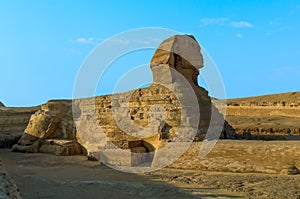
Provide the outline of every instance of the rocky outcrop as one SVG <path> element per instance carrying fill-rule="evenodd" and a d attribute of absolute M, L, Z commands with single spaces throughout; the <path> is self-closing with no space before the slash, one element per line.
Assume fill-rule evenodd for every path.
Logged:
<path fill-rule="evenodd" d="M 0 100 L 0 107 L 5 107 L 5 106 Z"/>
<path fill-rule="evenodd" d="M 17 143 L 20 138 L 23 134 L 25 129 L 28 124 L 31 115 L 38 110 L 39 106 L 35 107 L 22 108 L 6 107 L 0 107 L 0 148 L 11 148 L 13 144 Z"/>
<path fill-rule="evenodd" d="M 32 115 L 27 126 L 23 135 L 19 140 L 17 144 L 13 146 L 13 151 L 32 152 L 41 152 L 50 153 L 58 155 L 68 155 L 81 154 L 81 149 L 80 145 L 76 141 L 76 133 L 73 121 L 72 112 L 72 102 L 69 100 L 50 100 L 45 104 L 41 105 L 40 109 Z"/>
<path fill-rule="evenodd" d="M 226 107 L 226 119 L 236 130 L 241 136 L 238 137 L 245 137 L 245 135 L 250 133 L 252 134 L 251 139 L 299 139 L 300 133 L 300 92 L 289 92 L 291 93 L 286 93 L 253 97 L 235 99 L 231 99 L 218 103 L 223 103 Z"/>

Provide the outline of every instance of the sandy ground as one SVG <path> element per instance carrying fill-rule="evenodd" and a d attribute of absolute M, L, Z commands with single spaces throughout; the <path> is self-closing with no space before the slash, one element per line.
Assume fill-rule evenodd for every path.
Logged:
<path fill-rule="evenodd" d="M 300 199 L 300 175 L 288 175 L 268 174 L 246 173 L 243 174 L 239 173 L 213 172 L 191 171 L 164 169 L 147 175 L 154 177 L 158 177 L 163 180 L 172 184 L 178 185 L 183 184 L 188 184 L 192 186 L 208 187 L 216 189 L 225 189 L 232 193 L 238 193 L 242 196 L 246 198 L 269 198 L 273 199 L 277 198 L 280 199 L 287 198 L 296 199 Z M 236 198 L 232 196 L 228 196 L 231 198 Z"/>
<path fill-rule="evenodd" d="M 253 174 L 255 173 L 242 174 L 225 172 L 215 172 L 175 169 L 164 169 L 150 173 L 140 175 L 120 172 L 99 164 L 98 162 L 87 161 L 85 156 L 58 156 L 43 154 L 35 154 L 13 153 L 8 150 L 0 150 L 0 157 L 4 168 L 16 182 L 19 188 L 23 198 L 94 198 L 178 198 L 300 198 L 300 175 Z"/>
<path fill-rule="evenodd" d="M 120 172 L 101 165 L 97 162 L 87 161 L 85 156 L 58 156 L 43 154 L 33 154 L 13 153 L 8 150 L 0 150 L 0 157 L 3 163 L 3 166 L 16 182 L 24 199 L 49 198 L 90 198 L 111 198 L 115 199 L 130 198 L 200 198 L 245 198 L 246 194 L 242 192 L 232 192 L 228 190 L 220 188 L 213 184 L 206 186 L 200 184 L 185 182 L 185 180 L 174 181 L 173 170 L 167 170 L 168 175 L 160 175 L 159 172 L 152 175 L 140 175 Z M 184 176 L 184 173 L 176 172 L 176 173 Z"/>
<path fill-rule="evenodd" d="M 17 199 L 21 198 L 18 188 L 16 184 L 12 178 L 7 174 L 2 167 L 2 164 L 0 159 L 0 199 L 5 199 L 10 198 Z"/>

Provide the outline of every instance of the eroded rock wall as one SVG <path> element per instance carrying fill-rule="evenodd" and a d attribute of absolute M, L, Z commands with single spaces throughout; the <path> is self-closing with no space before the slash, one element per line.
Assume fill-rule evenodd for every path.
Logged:
<path fill-rule="evenodd" d="M 23 134 L 25 129 L 27 126 L 30 118 L 33 113 L 37 111 L 39 107 L 20 108 L 6 107 L 2 106 L 1 108 L 0 106 L 0 148 L 11 148 L 13 144 L 15 144 Z"/>
<path fill-rule="evenodd" d="M 29 122 L 22 136 L 19 140 L 17 144 L 13 146 L 13 151 L 34 152 L 41 152 L 50 153 L 58 155 L 66 155 L 81 154 L 81 148 L 76 140 L 76 132 L 73 120 L 72 109 L 72 100 L 51 100 L 44 104 L 39 108 L 35 113 L 31 115 Z"/>
<path fill-rule="evenodd" d="M 252 138 L 257 139 L 296 139 L 300 134 L 300 92 L 290 92 L 292 93 L 287 93 L 261 96 L 245 98 L 234 99 L 230 99 L 222 102 L 225 107 L 226 105 L 226 120 L 235 128 L 237 133 L 241 134 L 245 132 L 249 132 L 253 135 Z"/>

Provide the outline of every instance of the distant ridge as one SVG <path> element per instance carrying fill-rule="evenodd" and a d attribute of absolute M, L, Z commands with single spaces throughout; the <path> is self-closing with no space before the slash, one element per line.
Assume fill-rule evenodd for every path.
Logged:
<path fill-rule="evenodd" d="M 266 95 L 249 97 L 241 98 L 237 98 L 227 99 L 227 102 L 237 102 L 241 103 L 248 102 L 276 102 L 283 101 L 296 103 L 300 102 L 300 91 L 298 92 L 289 92 L 276 94 L 272 94 Z"/>
<path fill-rule="evenodd" d="M 267 135 L 269 139 L 276 139 L 275 135 L 279 139 L 295 139 L 290 136 L 295 136 L 300 138 L 300 92 L 286 92 L 288 93 L 273 94 L 260 96 L 240 98 L 224 100 L 218 101 L 222 104 L 226 106 L 226 119 L 235 129 L 238 134 L 249 133 L 256 135 L 256 139 L 267 139 L 266 137 L 262 138 L 261 135 Z M 289 136 L 286 138 L 281 136 Z"/>
<path fill-rule="evenodd" d="M 5 106 L 0 100 L 0 107 L 5 107 Z"/>

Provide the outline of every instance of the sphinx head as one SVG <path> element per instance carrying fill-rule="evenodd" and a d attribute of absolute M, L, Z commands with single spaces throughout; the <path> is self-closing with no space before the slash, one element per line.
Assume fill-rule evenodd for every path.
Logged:
<path fill-rule="evenodd" d="M 193 36 L 189 35 L 175 35 L 163 41 L 159 46 L 154 54 L 150 64 L 153 74 L 154 82 L 166 81 L 170 81 L 170 83 L 176 81 L 174 77 L 164 78 L 162 73 L 170 68 L 174 69 L 182 75 L 192 84 L 198 85 L 197 78 L 199 74 L 199 69 L 203 67 L 203 59 L 202 55 L 200 51 L 201 50 L 200 46 Z"/>

